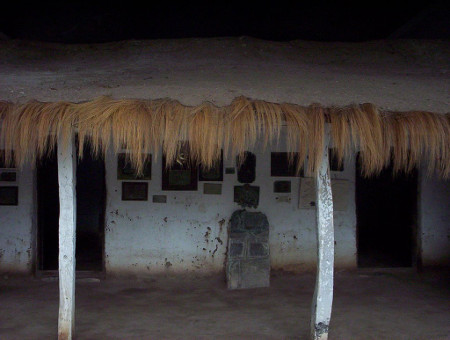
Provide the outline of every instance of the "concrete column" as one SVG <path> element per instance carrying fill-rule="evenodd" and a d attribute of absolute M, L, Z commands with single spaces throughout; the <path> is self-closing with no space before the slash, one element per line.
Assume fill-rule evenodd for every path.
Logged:
<path fill-rule="evenodd" d="M 72 339 L 74 328 L 75 296 L 75 268 L 76 222 L 76 163 L 73 139 L 67 146 L 58 141 L 58 151 L 57 155 L 58 167 L 59 197 L 60 210 L 59 223 L 59 288 L 60 294 L 58 328 L 58 339 Z"/>
<path fill-rule="evenodd" d="M 328 339 L 328 332 L 332 308 L 333 292 L 334 243 L 333 211 L 333 207 L 331 185 L 329 173 L 329 166 L 328 151 L 330 135 L 327 130 L 322 160 L 320 168 L 316 175 L 316 201 L 317 233 L 317 247 L 318 251 L 316 281 L 312 307 L 311 328 L 311 339 L 317 339 L 324 340 Z"/>

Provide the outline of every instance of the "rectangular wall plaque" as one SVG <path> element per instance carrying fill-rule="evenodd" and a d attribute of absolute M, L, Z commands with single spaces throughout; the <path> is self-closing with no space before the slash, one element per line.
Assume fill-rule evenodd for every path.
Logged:
<path fill-rule="evenodd" d="M 147 201 L 148 199 L 148 183 L 144 182 L 122 182 L 122 200 L 125 201 Z"/>
<path fill-rule="evenodd" d="M 254 183 L 256 176 L 256 156 L 253 152 L 245 151 L 244 153 L 236 157 L 236 164 L 238 164 L 238 168 L 237 172 L 238 182 L 243 183 Z"/>
<path fill-rule="evenodd" d="M 275 181 L 274 184 L 274 193 L 291 193 L 291 181 Z"/>
<path fill-rule="evenodd" d="M 271 152 L 271 176 L 276 177 L 294 177 L 303 176 L 303 168 L 298 175 L 297 173 L 298 153 L 294 153 L 290 155 L 289 153 L 285 152 Z"/>
<path fill-rule="evenodd" d="M 153 203 L 167 203 L 167 196 L 165 195 L 153 195 L 152 199 Z"/>
<path fill-rule="evenodd" d="M 10 154 L 11 160 L 8 165 L 5 161 L 6 156 L 5 158 L 6 151 L 4 150 L 0 150 L 0 168 L 3 168 L 12 169 L 16 168 L 15 163 L 15 155 L 13 150 Z"/>
<path fill-rule="evenodd" d="M 204 183 L 203 193 L 206 194 L 217 195 L 221 195 L 222 193 L 222 184 L 212 183 Z"/>
<path fill-rule="evenodd" d="M 196 191 L 198 183 L 198 166 L 190 158 L 189 142 L 182 142 L 180 148 L 177 152 L 175 160 L 172 164 L 166 164 L 166 158 L 164 153 L 162 159 L 162 190 L 191 191 Z"/>
<path fill-rule="evenodd" d="M 16 180 L 16 172 L 8 171 L 2 171 L 0 174 L 0 181 L 11 182 L 15 182 Z"/>
<path fill-rule="evenodd" d="M 276 197 L 276 201 L 280 203 L 287 203 L 291 202 L 291 198 L 292 197 L 288 196 L 281 195 Z"/>
<path fill-rule="evenodd" d="M 0 189 L 0 205 L 4 205 L 17 206 L 18 204 L 18 187 L 16 186 L 1 186 Z"/>
<path fill-rule="evenodd" d="M 117 169 L 117 180 L 151 180 L 151 165 L 152 159 L 151 154 L 146 155 L 146 159 L 144 163 L 143 171 L 142 175 L 138 176 L 136 170 L 132 167 L 130 162 L 125 153 L 118 154 Z"/>
<path fill-rule="evenodd" d="M 202 165 L 199 165 L 199 181 L 223 181 L 223 150 L 221 150 L 221 152 L 220 159 L 215 162 L 213 166 L 209 169 L 205 169 Z"/>

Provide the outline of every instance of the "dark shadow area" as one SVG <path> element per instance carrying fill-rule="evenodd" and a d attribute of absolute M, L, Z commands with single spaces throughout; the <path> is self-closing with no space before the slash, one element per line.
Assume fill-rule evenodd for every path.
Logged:
<path fill-rule="evenodd" d="M 416 231 L 417 211 L 417 170 L 409 174 L 399 173 L 394 175 L 391 167 L 384 170 L 377 176 L 366 178 L 361 176 L 359 162 L 357 162 L 356 179 L 356 200 L 358 267 L 409 267 L 413 265 L 415 247 L 414 236 Z"/>
<path fill-rule="evenodd" d="M 349 4 L 327 1 L 312 1 L 270 2 L 257 5 L 251 2 L 218 2 L 200 3 L 148 2 L 137 5 L 121 2 L 109 2 L 107 7 L 103 3 L 87 2 L 28 2 L 16 1 L 7 3 L 9 10 L 3 9 L 5 14 L 0 22 L 0 32 L 12 39 L 21 39 L 71 43 L 96 43 L 135 39 L 165 39 L 203 37 L 228 37 L 249 36 L 268 40 L 285 41 L 298 39 L 320 41 L 364 41 L 391 37 L 433 39 L 448 38 L 449 32 L 448 22 L 449 4 L 443 0 L 421 1 L 366 1 Z"/>
<path fill-rule="evenodd" d="M 37 188 L 38 210 L 38 270 L 58 270 L 58 237 L 59 203 L 58 174 L 56 151 L 48 157 L 41 159 L 37 166 Z"/>
<path fill-rule="evenodd" d="M 88 145 L 84 152 L 84 157 L 77 165 L 77 184 L 76 188 L 77 200 L 76 259 L 76 270 L 102 271 L 103 267 L 104 239 L 104 217 L 106 190 L 105 179 L 105 168 L 103 159 L 94 159 L 91 155 Z M 59 210 L 58 174 L 56 152 L 49 157 L 44 159 L 37 166 L 38 210 L 38 270 L 58 270 L 58 232 Z"/>

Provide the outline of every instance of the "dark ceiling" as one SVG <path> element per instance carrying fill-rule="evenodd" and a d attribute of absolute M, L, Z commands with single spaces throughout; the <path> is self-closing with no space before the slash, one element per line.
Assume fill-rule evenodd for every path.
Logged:
<path fill-rule="evenodd" d="M 54 3 L 36 2 L 30 6 L 20 1 L 13 2 L 9 10 L 1 12 L 0 33 L 4 38 L 12 38 L 71 43 L 88 43 L 135 39 L 241 36 L 245 35 L 268 40 L 288 40 L 299 39 L 321 41 L 360 41 L 391 38 L 446 39 L 450 37 L 449 20 L 450 16 L 449 1 L 379 1 L 367 0 L 352 4 L 339 1 L 290 1 L 295 4 L 287 5 L 280 2 L 264 5 L 261 0 L 258 6 L 241 3 L 223 1 L 218 5 L 211 2 L 202 6 L 187 2 L 182 5 L 176 5 L 172 3 L 152 5 L 150 0 L 145 6 L 122 1 L 122 5 L 105 5 L 84 2 L 70 3 L 62 1 Z"/>

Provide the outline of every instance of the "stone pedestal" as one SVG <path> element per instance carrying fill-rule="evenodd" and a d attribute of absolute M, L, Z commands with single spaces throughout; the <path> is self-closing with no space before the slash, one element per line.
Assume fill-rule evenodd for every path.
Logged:
<path fill-rule="evenodd" d="M 228 253 L 226 269 L 228 289 L 241 289 L 263 287 L 269 287 L 270 283 L 270 269 L 269 234 L 269 224 L 266 216 L 259 212 L 248 212 L 244 210 L 240 210 L 233 213 L 230 222 L 228 245 Z"/>

